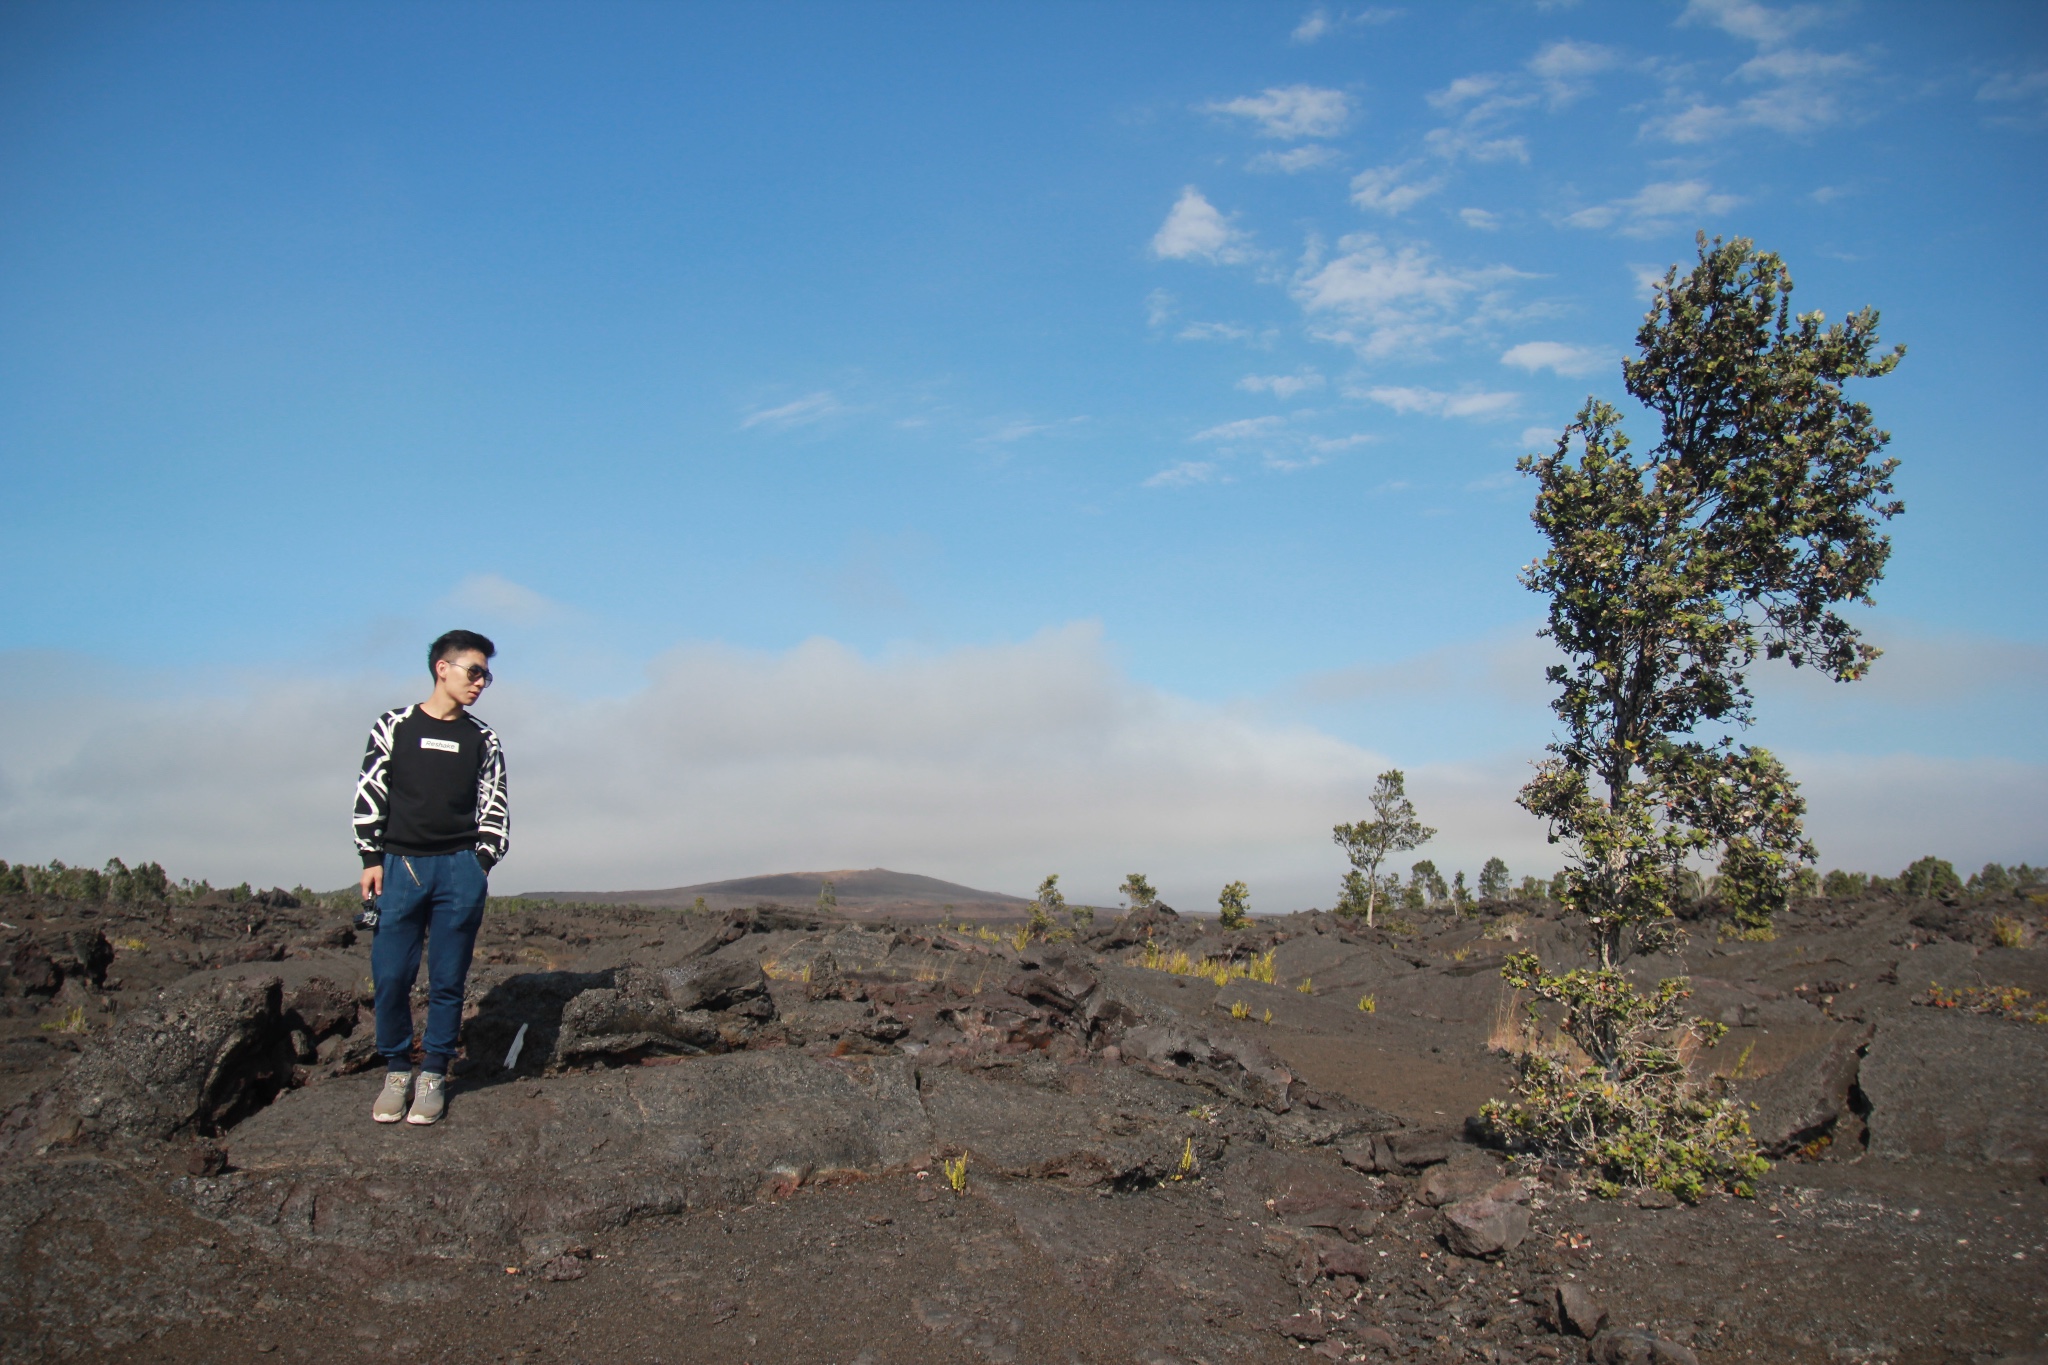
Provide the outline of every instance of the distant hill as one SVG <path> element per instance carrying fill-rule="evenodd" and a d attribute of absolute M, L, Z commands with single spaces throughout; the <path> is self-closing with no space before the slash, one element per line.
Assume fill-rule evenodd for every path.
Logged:
<path fill-rule="evenodd" d="M 708 908 L 718 911 L 762 905 L 808 908 L 816 906 L 821 884 L 832 882 L 839 912 L 859 918 L 890 916 L 933 918 L 950 906 L 955 918 L 1008 919 L 1019 917 L 1031 902 L 1026 898 L 982 890 L 919 875 L 876 868 L 770 874 L 665 889 L 609 892 L 541 891 L 521 893 L 524 899 L 589 903 L 632 904 L 654 907 L 691 907 L 700 897 Z"/>

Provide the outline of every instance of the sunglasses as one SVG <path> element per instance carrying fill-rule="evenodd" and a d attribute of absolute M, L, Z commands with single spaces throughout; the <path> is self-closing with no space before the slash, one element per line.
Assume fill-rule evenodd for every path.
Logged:
<path fill-rule="evenodd" d="M 494 680 L 494 676 L 487 667 L 480 665 L 457 665 L 450 663 L 449 667 L 454 670 L 463 673 L 471 683 L 479 683 L 485 686 L 490 685 Z"/>

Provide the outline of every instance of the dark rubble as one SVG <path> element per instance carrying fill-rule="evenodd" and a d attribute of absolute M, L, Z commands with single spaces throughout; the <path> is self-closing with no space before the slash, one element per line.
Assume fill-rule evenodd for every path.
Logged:
<path fill-rule="evenodd" d="M 2048 1350 L 2048 1026 L 1919 1005 L 1931 984 L 2048 990 L 2041 950 L 1997 946 L 1993 916 L 2042 928 L 2034 901 L 1805 903 L 1768 944 L 1723 940 L 1702 920 L 1679 956 L 1631 963 L 1644 978 L 1688 971 L 1698 1010 L 1731 1030 L 1699 1064 L 1730 1078 L 1779 1164 L 1754 1200 L 1590 1199 L 1569 1175 L 1477 1145 L 1463 1120 L 1507 1083 L 1502 955 L 1520 946 L 1569 957 L 1573 931 L 1528 905 L 1496 905 L 1397 935 L 1303 913 L 1230 934 L 1168 912 L 1139 912 L 1049 945 L 760 907 L 715 917 L 609 907 L 493 911 L 479 949 L 449 1119 L 434 1129 L 373 1126 L 366 950 L 337 914 L 272 898 L 198 908 L 8 903 L 0 1020 L 0 1349 L 6 1358 L 576 1360 L 789 1362 L 1427 1360 L 1994 1362 Z M 1271 957 L 1274 981 L 1215 981 L 1141 966 L 1148 944 L 1157 961 Z"/>

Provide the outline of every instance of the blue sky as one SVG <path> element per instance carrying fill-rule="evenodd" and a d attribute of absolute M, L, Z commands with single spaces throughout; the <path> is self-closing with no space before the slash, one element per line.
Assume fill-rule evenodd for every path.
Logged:
<path fill-rule="evenodd" d="M 492 632 L 504 681 L 481 708 L 512 747 L 517 845 L 506 886 L 633 886 L 800 867 L 882 863 L 1024 890 L 1046 870 L 1104 901 L 1129 862 L 1196 905 L 1238 875 L 1280 907 L 1325 901 L 1341 862 L 1325 836 L 1390 762 L 1410 770 L 1447 865 L 1552 859 L 1511 794 L 1548 735 L 1534 600 L 1514 575 L 1538 551 L 1514 458 L 1550 437 L 1590 392 L 1613 400 L 1650 276 L 1690 257 L 1693 231 L 1751 236 L 1789 260 L 1801 309 L 1878 307 L 1907 364 L 1861 392 L 1893 435 L 1907 511 L 1869 633 L 1891 656 L 1856 690 L 1768 678 L 1759 732 L 1806 779 L 1825 864 L 2048 857 L 2039 427 L 2048 25 L 2037 5 L 1694 4 L 791 6 L 11 6 L 0 28 L 0 857 L 157 856 L 178 872 L 336 882 L 349 862 L 335 806 L 374 710 L 411 697 L 423 640 L 457 622 Z"/>

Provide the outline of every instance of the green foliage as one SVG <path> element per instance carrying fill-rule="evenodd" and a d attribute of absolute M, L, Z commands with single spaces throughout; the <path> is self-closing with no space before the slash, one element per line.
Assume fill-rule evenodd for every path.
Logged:
<path fill-rule="evenodd" d="M 1220 928 L 1227 930 L 1244 929 L 1249 924 L 1248 887 L 1241 881 L 1233 881 L 1221 890 L 1218 900 Z"/>
<path fill-rule="evenodd" d="M 1533 996 L 1521 1024 L 1522 1043 L 1513 1103 L 1490 1099 L 1481 1109 L 1482 1120 L 1509 1146 L 1574 1161 L 1593 1175 L 1596 1189 L 1609 1194 L 1624 1184 L 1662 1188 L 1692 1202 L 1714 1188 L 1748 1196 L 1768 1164 L 1757 1154 L 1741 1109 L 1725 1095 L 1691 1080 L 1684 1061 L 1688 1046 L 1717 1044 L 1727 1027 L 1685 1015 L 1690 984 L 1682 978 L 1667 979 L 1646 995 L 1612 967 L 1547 973 L 1534 953 L 1515 953 L 1506 962 L 1501 975 L 1510 985 Z M 1559 1029 L 1582 1056 L 1544 1046 L 1542 1004 L 1551 1005 Z"/>
<path fill-rule="evenodd" d="M 1439 904 L 1449 898 L 1450 890 L 1433 861 L 1425 859 L 1412 864 L 1409 882 L 1401 900 L 1405 909 L 1418 910 Z"/>
<path fill-rule="evenodd" d="M 119 858 L 111 859 L 102 870 L 69 866 L 55 859 L 43 868 L 30 865 L 11 866 L 0 860 L 0 893 L 32 894 L 66 902 L 167 903 L 194 898 L 212 889 L 201 882 L 194 888 L 174 886 L 160 865 L 152 861 L 130 868 Z"/>
<path fill-rule="evenodd" d="M 1127 899 L 1132 908 L 1144 908 L 1156 904 L 1158 898 L 1157 893 L 1144 875 L 1135 872 L 1128 875 L 1118 889 L 1120 894 Z"/>
<path fill-rule="evenodd" d="M 1973 892 L 1994 893 L 2009 891 L 2016 887 L 2017 881 L 2002 865 L 1992 862 L 1986 864 L 1979 872 L 1973 873 L 1966 884 L 1966 889 Z"/>
<path fill-rule="evenodd" d="M 1483 866 L 1478 881 L 1478 895 L 1485 899 L 1506 899 L 1511 893 L 1511 874 L 1505 862 L 1497 857 L 1490 857 Z"/>
<path fill-rule="evenodd" d="M 1862 895 L 1868 890 L 1870 874 L 1858 872 L 1853 873 L 1837 869 L 1827 873 L 1822 882 L 1822 894 L 1833 899 L 1852 899 Z"/>
<path fill-rule="evenodd" d="M 1450 891 L 1450 899 L 1452 904 L 1459 913 L 1468 914 L 1472 912 L 1473 898 L 1467 886 L 1464 871 L 1459 869 L 1455 874 Z"/>
<path fill-rule="evenodd" d="M 830 880 L 823 880 L 821 884 L 817 899 L 817 907 L 821 910 L 831 910 L 836 908 L 836 891 L 833 884 Z"/>
<path fill-rule="evenodd" d="M 1933 899 L 1946 894 L 1954 894 L 1963 890 L 1963 884 L 1950 863 L 1946 860 L 1929 856 L 1918 859 L 1906 868 L 1895 881 L 1896 889 L 1905 896 L 1920 899 Z"/>
<path fill-rule="evenodd" d="M 1054 915 L 1066 908 L 1064 896 L 1057 888 L 1058 874 L 1050 874 L 1043 880 L 1033 901 L 1026 932 L 1029 937 L 1044 939 L 1049 938 L 1057 928 Z"/>
<path fill-rule="evenodd" d="M 1333 840 L 1344 849 L 1359 880 L 1346 876 L 1346 905 L 1351 905 L 1354 891 L 1361 890 L 1365 893 L 1363 909 L 1368 927 L 1372 926 L 1380 889 L 1377 870 L 1388 855 L 1413 849 L 1431 839 L 1437 831 L 1420 823 L 1413 806 L 1405 794 L 1405 779 L 1401 770 L 1389 770 L 1380 774 L 1370 798 L 1374 819 L 1333 826 Z"/>
<path fill-rule="evenodd" d="M 1551 599 L 1545 633 L 1568 660 L 1548 670 L 1565 733 L 1519 799 L 1573 850 L 1558 898 L 1588 917 L 1603 967 L 1618 960 L 1630 932 L 1669 924 L 1679 869 L 1701 854 L 1720 855 L 1719 897 L 1745 929 L 1766 925 L 1788 896 L 1796 868 L 1815 856 L 1800 827 L 1805 806 L 1785 769 L 1765 750 L 1735 745 L 1727 731 L 1753 718 L 1746 671 L 1762 657 L 1818 668 L 1841 682 L 1862 677 L 1877 653 L 1834 608 L 1844 601 L 1868 603 L 1891 550 L 1878 526 L 1904 508 L 1890 497 L 1896 461 L 1877 458 L 1889 438 L 1841 388 L 1846 380 L 1889 374 L 1904 352 L 1877 353 L 1876 314 L 1867 309 L 1830 328 L 1819 314 L 1790 315 L 1791 278 L 1780 259 L 1742 239 L 1709 245 L 1701 235 L 1698 265 L 1682 279 L 1668 271 L 1622 373 L 1629 393 L 1659 417 L 1662 436 L 1647 462 L 1633 456 L 1617 409 L 1591 398 L 1549 454 L 1520 462 L 1540 485 L 1533 518 L 1550 548 L 1524 572 L 1524 584 Z"/>
<path fill-rule="evenodd" d="M 1522 879 L 1520 885 L 1515 894 L 1515 899 L 1526 901 L 1543 901 L 1549 899 L 1549 882 L 1532 875 L 1525 875 Z"/>

